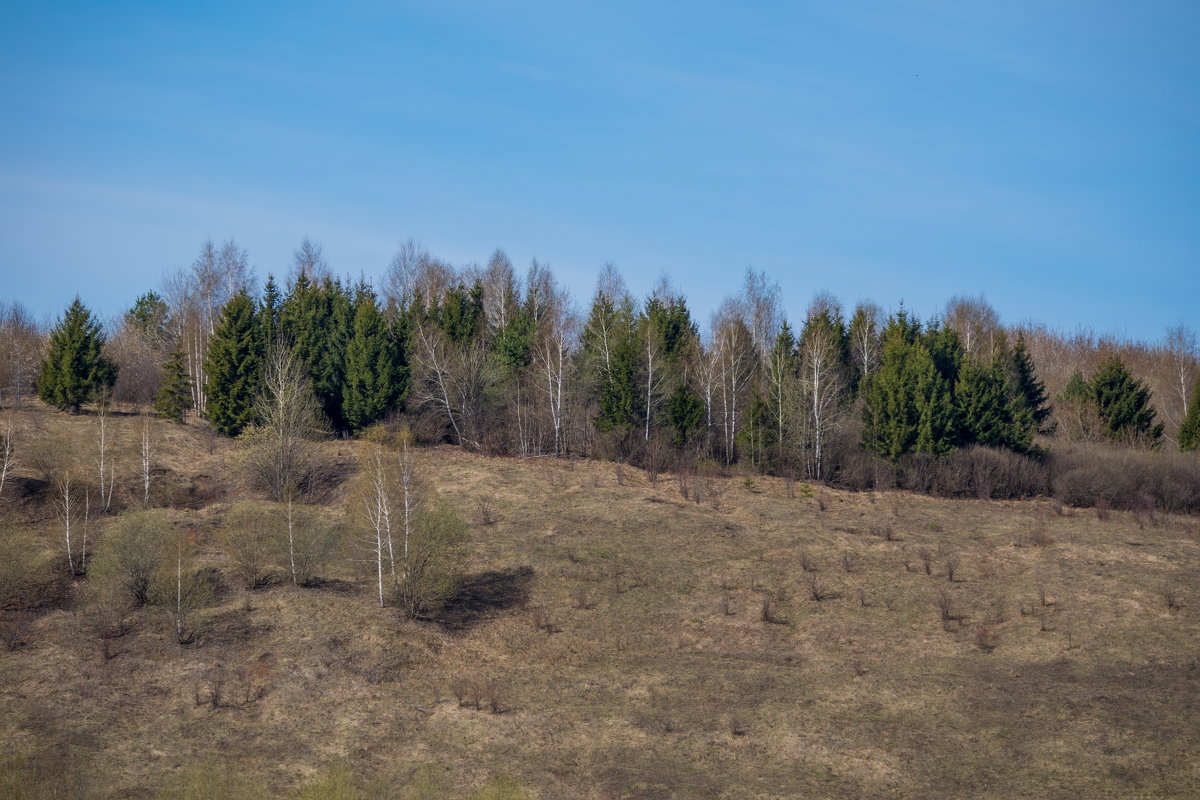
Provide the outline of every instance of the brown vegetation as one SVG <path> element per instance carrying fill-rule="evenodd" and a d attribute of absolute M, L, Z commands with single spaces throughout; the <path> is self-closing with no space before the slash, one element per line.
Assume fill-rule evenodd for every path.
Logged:
<path fill-rule="evenodd" d="M 97 573 L 71 579 L 61 567 L 49 485 L 21 460 L 0 505 L 13 523 L 0 541 L 30 560 L 0 559 L 0 587 L 17 646 L 0 650 L 0 795 L 33 796 L 52 784 L 63 797 L 497 797 L 578 798 L 873 796 L 937 798 L 1075 795 L 1093 798 L 1196 796 L 1195 641 L 1200 632 L 1192 578 L 1200 564 L 1200 526 L 1164 507 L 1111 508 L 1107 522 L 1048 503 L 945 498 L 817 487 L 826 510 L 781 479 L 707 476 L 704 503 L 682 502 L 676 477 L 601 462 L 497 460 L 448 448 L 415 451 L 416 466 L 460 517 L 475 519 L 475 548 L 442 611 L 408 620 L 403 597 L 379 608 L 374 564 L 364 571 L 353 546 L 319 563 L 308 581 L 292 581 L 276 547 L 237 553 L 230 534 L 257 498 L 222 480 L 236 462 L 236 442 L 205 438 L 195 427 L 155 423 L 160 515 L 174 539 L 137 538 L 117 510 L 142 504 L 134 451 L 117 453 L 114 510 L 96 521 Z M 167 606 L 186 575 L 206 582 L 212 596 L 188 610 L 191 638 L 181 644 Z M 350 485 L 336 483 L 326 507 L 304 509 L 328 531 L 350 518 Z M 66 435 L 95 422 L 25 410 L 16 421 Z M 362 443 L 329 440 L 319 446 L 330 463 L 351 463 Z M 117 441 L 136 443 L 141 419 L 115 415 Z M 130 542 L 122 560 L 103 554 L 124 537 Z M 261 506 L 281 520 L 287 506 Z M 186 490 L 213 475 L 203 493 Z"/>

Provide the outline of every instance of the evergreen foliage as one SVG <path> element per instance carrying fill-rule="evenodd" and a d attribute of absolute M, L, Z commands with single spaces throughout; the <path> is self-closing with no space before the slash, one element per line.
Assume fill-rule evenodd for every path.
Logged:
<path fill-rule="evenodd" d="M 1042 431 L 1052 411 L 1050 407 L 1043 382 L 1037 378 L 1034 363 L 1028 351 L 1023 335 L 1018 335 L 1017 341 L 1009 356 L 1009 376 L 1013 397 L 1024 409 L 1024 413 L 1028 414 L 1035 426 L 1035 433 Z"/>
<path fill-rule="evenodd" d="M 357 294 L 354 318 L 354 334 L 348 345 L 345 362 L 345 378 L 343 388 L 343 415 L 350 430 L 359 431 L 378 420 L 401 399 L 407 389 L 406 375 L 402 365 L 400 349 L 379 308 L 374 293 L 363 287 Z"/>
<path fill-rule="evenodd" d="M 133 306 L 125 315 L 124 319 L 126 324 L 153 343 L 161 343 L 169 340 L 168 325 L 169 309 L 165 300 L 155 292 L 151 291 L 138 297 Z"/>
<path fill-rule="evenodd" d="M 592 422 L 597 431 L 606 432 L 626 429 L 637 422 L 637 380 L 639 368 L 639 355 L 635 334 L 632 305 L 627 298 L 617 299 L 598 292 L 593 301 L 588 320 L 582 334 L 580 351 L 590 388 L 590 393 L 597 410 Z"/>
<path fill-rule="evenodd" d="M 936 331 L 932 337 L 921 337 L 920 324 L 902 310 L 891 318 L 883 334 L 884 344 L 881 365 L 877 373 L 864 381 L 864 416 L 863 447 L 893 460 L 911 451 L 938 453 L 949 451 L 955 444 L 955 413 L 951 383 L 939 369 L 926 341 L 938 346 L 939 356 L 957 374 L 957 364 L 950 363 L 956 348 L 943 331 Z"/>
<path fill-rule="evenodd" d="M 184 413 L 192 407 L 191 381 L 187 370 L 187 357 L 181 343 L 177 343 L 166 363 L 162 367 L 159 384 L 155 398 L 155 410 L 159 417 L 177 422 L 182 422 Z"/>
<path fill-rule="evenodd" d="M 684 446 L 689 442 L 693 434 L 700 426 L 703 413 L 703 405 L 699 397 L 684 383 L 679 383 L 667 402 L 667 421 L 673 430 L 672 443 L 677 446 Z"/>
<path fill-rule="evenodd" d="M 269 275 L 265 286 L 259 312 L 259 323 L 263 345 L 266 350 L 276 344 L 283 334 L 280 328 L 280 316 L 281 296 L 273 275 Z"/>
<path fill-rule="evenodd" d="M 1154 423 L 1156 412 L 1150 404 L 1150 388 L 1132 376 L 1118 357 L 1114 355 L 1108 358 L 1094 374 L 1090 386 L 1102 425 L 1102 432 L 1109 439 L 1120 441 L 1136 441 L 1155 444 L 1162 438 L 1164 425 Z"/>
<path fill-rule="evenodd" d="M 37 385 L 38 395 L 43 401 L 60 409 L 78 413 L 82 405 L 116 383 L 117 365 L 102 353 L 106 340 L 100 326 L 77 296 L 51 333 L 46 357 L 42 360 Z"/>
<path fill-rule="evenodd" d="M 459 284 L 447 291 L 442 299 L 429 310 L 429 315 L 439 326 L 453 345 L 462 345 L 481 335 L 484 328 L 483 290 L 482 284 L 477 281 L 468 289 L 464 284 Z"/>
<path fill-rule="evenodd" d="M 958 410 L 959 438 L 961 444 L 977 444 L 990 447 L 1003 447 L 1023 452 L 1029 448 L 1036 432 L 1036 425 L 1023 397 L 1011 388 L 1004 362 L 998 358 L 983 360 L 969 360 L 961 367 L 955 393 Z"/>
<path fill-rule="evenodd" d="M 254 403 L 260 388 L 264 350 L 254 302 L 244 291 L 234 296 L 223 308 L 220 321 L 213 334 L 206 363 L 207 418 L 220 433 L 235 437 L 255 420 Z"/>
<path fill-rule="evenodd" d="M 493 350 L 504 374 L 511 375 L 528 366 L 531 362 L 533 341 L 536 330 L 536 323 L 525 307 L 513 309 L 504 326 L 498 331 L 493 344 Z"/>
<path fill-rule="evenodd" d="M 283 339 L 311 378 L 313 390 L 321 404 L 323 412 L 336 430 L 348 430 L 342 404 L 348 343 L 354 334 L 354 306 L 349 293 L 341 282 L 326 278 L 318 285 L 302 272 L 280 308 L 279 325 Z"/>
<path fill-rule="evenodd" d="M 1198 379 L 1193 387 L 1187 411 L 1178 434 L 1178 441 L 1180 449 L 1184 451 L 1191 451 L 1200 450 L 1200 379 Z"/>

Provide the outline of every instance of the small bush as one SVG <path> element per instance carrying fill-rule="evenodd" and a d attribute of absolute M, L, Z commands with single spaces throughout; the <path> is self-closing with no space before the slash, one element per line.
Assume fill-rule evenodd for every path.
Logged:
<path fill-rule="evenodd" d="M 779 615 L 772 599 L 768 598 L 764 598 L 761 605 L 760 618 L 763 623 L 782 625 L 786 624 L 786 620 Z"/>
<path fill-rule="evenodd" d="M 1029 543 L 1035 547 L 1046 547 L 1055 543 L 1055 539 L 1049 531 L 1042 527 L 1037 527 L 1029 534 Z"/>
<path fill-rule="evenodd" d="M 960 560 L 958 555 L 952 553 L 945 558 L 944 563 L 948 582 L 955 582 L 960 565 Z"/>
<path fill-rule="evenodd" d="M 975 639 L 975 643 L 978 648 L 985 652 L 992 652 L 998 646 L 999 637 L 995 629 L 988 625 L 981 625 L 976 632 Z"/>
<path fill-rule="evenodd" d="M 807 584 L 808 594 L 811 599 L 816 602 L 822 602 L 829 599 L 835 599 L 841 596 L 836 592 L 819 576 L 815 575 L 811 575 L 808 580 Z"/>

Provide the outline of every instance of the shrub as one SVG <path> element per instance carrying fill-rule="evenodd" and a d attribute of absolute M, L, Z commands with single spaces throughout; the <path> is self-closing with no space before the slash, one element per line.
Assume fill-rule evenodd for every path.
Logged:
<path fill-rule="evenodd" d="M 55 568 L 55 559 L 53 554 L 38 547 L 32 539 L 16 529 L 0 528 L 0 611 L 23 612 L 43 607 L 56 601 L 61 597 L 64 587 L 62 576 Z"/>
<path fill-rule="evenodd" d="M 110 526 L 97 548 L 90 567 L 91 576 L 100 581 L 112 581 L 121 586 L 135 605 L 146 604 L 153 578 L 169 552 L 173 526 L 165 512 L 158 510 L 129 512 L 123 514 Z"/>
<path fill-rule="evenodd" d="M 418 512 L 407 550 L 402 559 L 403 572 L 397 593 L 407 615 L 411 618 L 426 616 L 442 608 L 457 592 L 461 583 L 461 571 L 468 541 L 467 526 L 446 502 L 440 499 Z"/>
<path fill-rule="evenodd" d="M 272 561 L 275 549 L 277 515 L 259 504 L 243 503 L 231 508 L 222 540 L 239 577 L 246 589 L 255 589 L 268 581 L 267 571 Z"/>
<path fill-rule="evenodd" d="M 1151 500 L 1158 509 L 1169 513 L 1200 513 L 1200 460 L 1188 453 L 1158 452 L 1104 444 L 1064 443 L 1054 447 L 1047 457 L 1053 480 L 1054 495 L 1063 502 L 1078 507 L 1093 507 L 1106 502 L 1111 509 L 1145 510 Z"/>

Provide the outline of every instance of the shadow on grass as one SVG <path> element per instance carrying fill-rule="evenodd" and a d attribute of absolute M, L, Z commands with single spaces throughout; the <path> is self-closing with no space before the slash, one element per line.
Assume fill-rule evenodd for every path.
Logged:
<path fill-rule="evenodd" d="M 433 619 L 444 627 L 455 630 L 466 629 L 485 619 L 493 612 L 524 605 L 528 602 L 531 583 L 535 573 L 531 566 L 526 565 L 479 573 L 467 576 L 458 592 Z"/>

